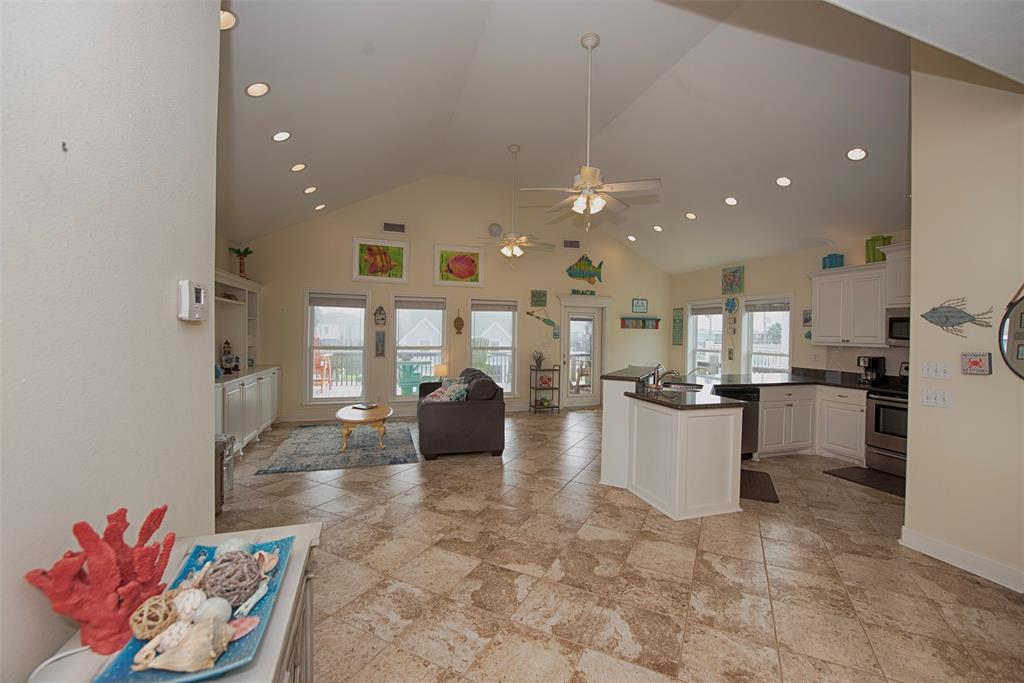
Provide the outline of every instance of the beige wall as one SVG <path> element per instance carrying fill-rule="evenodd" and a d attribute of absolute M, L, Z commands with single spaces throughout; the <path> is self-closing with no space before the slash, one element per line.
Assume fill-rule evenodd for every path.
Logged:
<path fill-rule="evenodd" d="M 1024 380 L 1013 375 L 999 356 L 995 329 L 966 325 L 964 338 L 951 335 L 921 319 L 919 315 L 949 298 L 964 296 L 972 314 L 992 307 L 996 326 L 1008 300 L 1024 277 L 1024 88 L 916 41 L 912 49 L 912 182 L 914 247 L 912 253 L 912 364 L 905 542 L 962 565 L 1024 591 Z M 958 355 L 965 350 L 993 353 L 992 376 L 960 376 Z M 921 393 L 925 388 L 944 389 L 952 393 L 951 409 L 920 406 Z M 955 368 L 950 381 L 925 380 L 922 376 L 922 363 L 942 360 Z"/>
<path fill-rule="evenodd" d="M 131 539 L 148 510 L 165 502 L 171 507 L 163 528 L 187 536 L 213 529 L 213 477 L 212 324 L 184 324 L 175 319 L 177 280 L 187 278 L 212 284 L 218 55 L 217 2 L 143 3 L 6 2 L 2 4 L 3 114 L 2 235 L 2 416 L 0 468 L 1 680 L 19 683 L 70 636 L 74 628 L 51 611 L 48 600 L 22 578 L 29 569 L 50 566 L 65 550 L 78 548 L 70 528 L 81 519 L 103 529 L 106 515 L 123 505 L 129 509 Z"/>
<path fill-rule="evenodd" d="M 553 218 L 541 211 L 521 210 L 519 228 L 560 246 L 554 253 L 531 251 L 512 267 L 492 248 L 485 247 L 484 288 L 434 286 L 432 274 L 434 243 L 476 246 L 491 222 L 511 225 L 509 187 L 503 183 L 435 175 L 282 230 L 252 242 L 251 275 L 266 286 L 262 308 L 260 364 L 273 363 L 283 365 L 283 415 L 290 419 L 330 418 L 336 408 L 303 406 L 305 355 L 304 290 L 369 291 L 371 309 L 381 304 L 389 311 L 387 359 L 373 359 L 369 369 L 370 399 L 388 401 L 391 395 L 394 322 L 391 297 L 396 294 L 443 295 L 449 300 L 448 356 L 452 374 L 469 364 L 469 304 L 471 298 L 512 299 L 519 301 L 518 401 L 512 407 L 525 408 L 529 353 L 538 348 L 554 359 L 558 342 L 551 339 L 551 328 L 526 315 L 531 288 L 548 290 L 548 310 L 556 319 L 559 315 L 558 294 L 568 294 L 572 288 L 593 288 L 600 297 L 614 297 L 607 316 L 606 356 L 609 368 L 667 358 L 669 336 L 668 277 L 600 231 L 588 233 L 574 226 L 552 227 L 544 224 Z M 411 243 L 411 277 L 408 285 L 384 285 L 352 281 L 352 237 L 397 238 Z M 649 298 L 651 314 L 665 319 L 659 331 L 619 329 L 619 316 L 629 313 L 632 297 Z M 592 286 L 566 276 L 565 269 L 585 252 L 595 263 L 603 261 L 603 281 Z M 382 222 L 405 222 L 408 231 L 404 237 L 382 232 Z M 461 336 L 456 336 L 449 323 L 459 309 L 468 325 Z M 561 239 L 582 239 L 582 250 L 562 251 Z"/>
<path fill-rule="evenodd" d="M 829 351 L 828 347 L 812 345 L 803 335 L 808 329 L 801 326 L 801 311 L 811 308 L 811 281 L 807 274 L 821 269 L 821 257 L 829 253 L 841 253 L 845 255 L 845 265 L 860 265 L 864 263 L 864 240 L 859 238 L 827 246 L 745 261 L 745 293 L 738 298 L 748 296 L 789 295 L 792 299 L 791 334 L 792 366 L 800 367 L 857 371 L 854 364 L 857 353 L 887 356 L 887 372 L 895 375 L 900 360 L 907 360 L 906 351 L 901 349 L 848 349 Z M 672 307 L 685 307 L 689 302 L 721 298 L 721 266 L 674 275 L 670 278 Z M 736 335 L 730 335 L 724 330 L 723 348 L 734 347 L 734 356 L 731 362 L 723 352 L 723 372 L 728 373 L 740 373 L 742 326 L 742 316 L 737 314 Z M 683 367 L 686 361 L 685 346 L 673 346 L 671 353 L 672 366 Z M 887 234 L 892 234 L 894 243 L 910 241 L 909 231 L 897 229 Z"/>
<path fill-rule="evenodd" d="M 217 234 L 215 242 L 215 267 L 233 273 L 237 273 L 238 269 L 238 260 L 227 250 L 234 245 L 229 240 Z"/>

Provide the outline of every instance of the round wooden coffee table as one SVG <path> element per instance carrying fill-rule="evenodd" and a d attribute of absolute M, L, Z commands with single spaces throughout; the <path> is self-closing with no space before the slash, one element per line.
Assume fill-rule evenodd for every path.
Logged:
<path fill-rule="evenodd" d="M 384 449 L 384 438 L 386 431 L 385 420 L 393 415 L 393 409 L 388 405 L 380 403 L 377 407 L 367 410 L 361 410 L 349 405 L 337 411 L 336 417 L 341 423 L 341 431 L 343 444 L 341 453 L 347 450 L 349 436 L 357 426 L 366 425 L 374 428 L 378 433 L 380 449 Z"/>

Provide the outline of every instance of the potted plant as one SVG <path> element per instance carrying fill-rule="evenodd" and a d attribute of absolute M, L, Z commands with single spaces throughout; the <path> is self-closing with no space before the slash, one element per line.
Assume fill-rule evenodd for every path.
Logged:
<path fill-rule="evenodd" d="M 532 357 L 533 363 L 535 368 L 540 369 L 543 367 L 543 363 L 545 359 L 544 355 L 540 350 L 536 350 L 532 353 Z"/>
<path fill-rule="evenodd" d="M 253 253 L 252 249 L 248 247 L 240 248 L 232 247 L 229 248 L 229 252 L 238 257 L 239 265 L 239 276 L 248 279 L 249 277 L 245 270 L 245 258 Z"/>

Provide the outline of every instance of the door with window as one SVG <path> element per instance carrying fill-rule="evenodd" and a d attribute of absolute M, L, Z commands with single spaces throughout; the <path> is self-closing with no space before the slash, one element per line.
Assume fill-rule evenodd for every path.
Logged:
<path fill-rule="evenodd" d="M 365 294 L 309 292 L 307 296 L 307 357 L 306 402 L 342 402 L 366 398 L 365 366 L 366 313 L 367 299 Z"/>
<path fill-rule="evenodd" d="M 694 302 L 688 306 L 687 363 L 687 371 L 697 376 L 716 378 L 721 377 L 723 362 L 722 353 L 723 331 L 723 306 L 721 300 Z"/>
<path fill-rule="evenodd" d="M 600 405 L 601 401 L 600 391 L 603 359 L 602 352 L 603 330 L 603 312 L 601 308 L 593 307 L 568 307 L 563 310 L 563 317 L 561 329 L 563 362 L 560 382 L 562 386 L 562 405 L 568 408 Z"/>
<path fill-rule="evenodd" d="M 790 371 L 790 355 L 791 329 L 790 302 L 788 297 L 774 297 L 768 298 L 746 299 L 743 304 L 743 344 L 742 373 L 785 373 Z"/>
<path fill-rule="evenodd" d="M 435 367 L 445 362 L 445 312 L 446 302 L 445 298 L 419 297 L 395 297 L 395 317 L 394 394 L 396 398 L 413 398 L 418 396 L 420 382 L 435 380 Z"/>

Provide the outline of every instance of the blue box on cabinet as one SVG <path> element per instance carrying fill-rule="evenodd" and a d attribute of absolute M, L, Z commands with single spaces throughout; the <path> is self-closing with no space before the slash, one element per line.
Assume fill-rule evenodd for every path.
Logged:
<path fill-rule="evenodd" d="M 836 253 L 831 253 L 822 257 L 822 268 L 825 269 L 835 268 L 844 266 L 845 260 L 844 254 Z"/>

